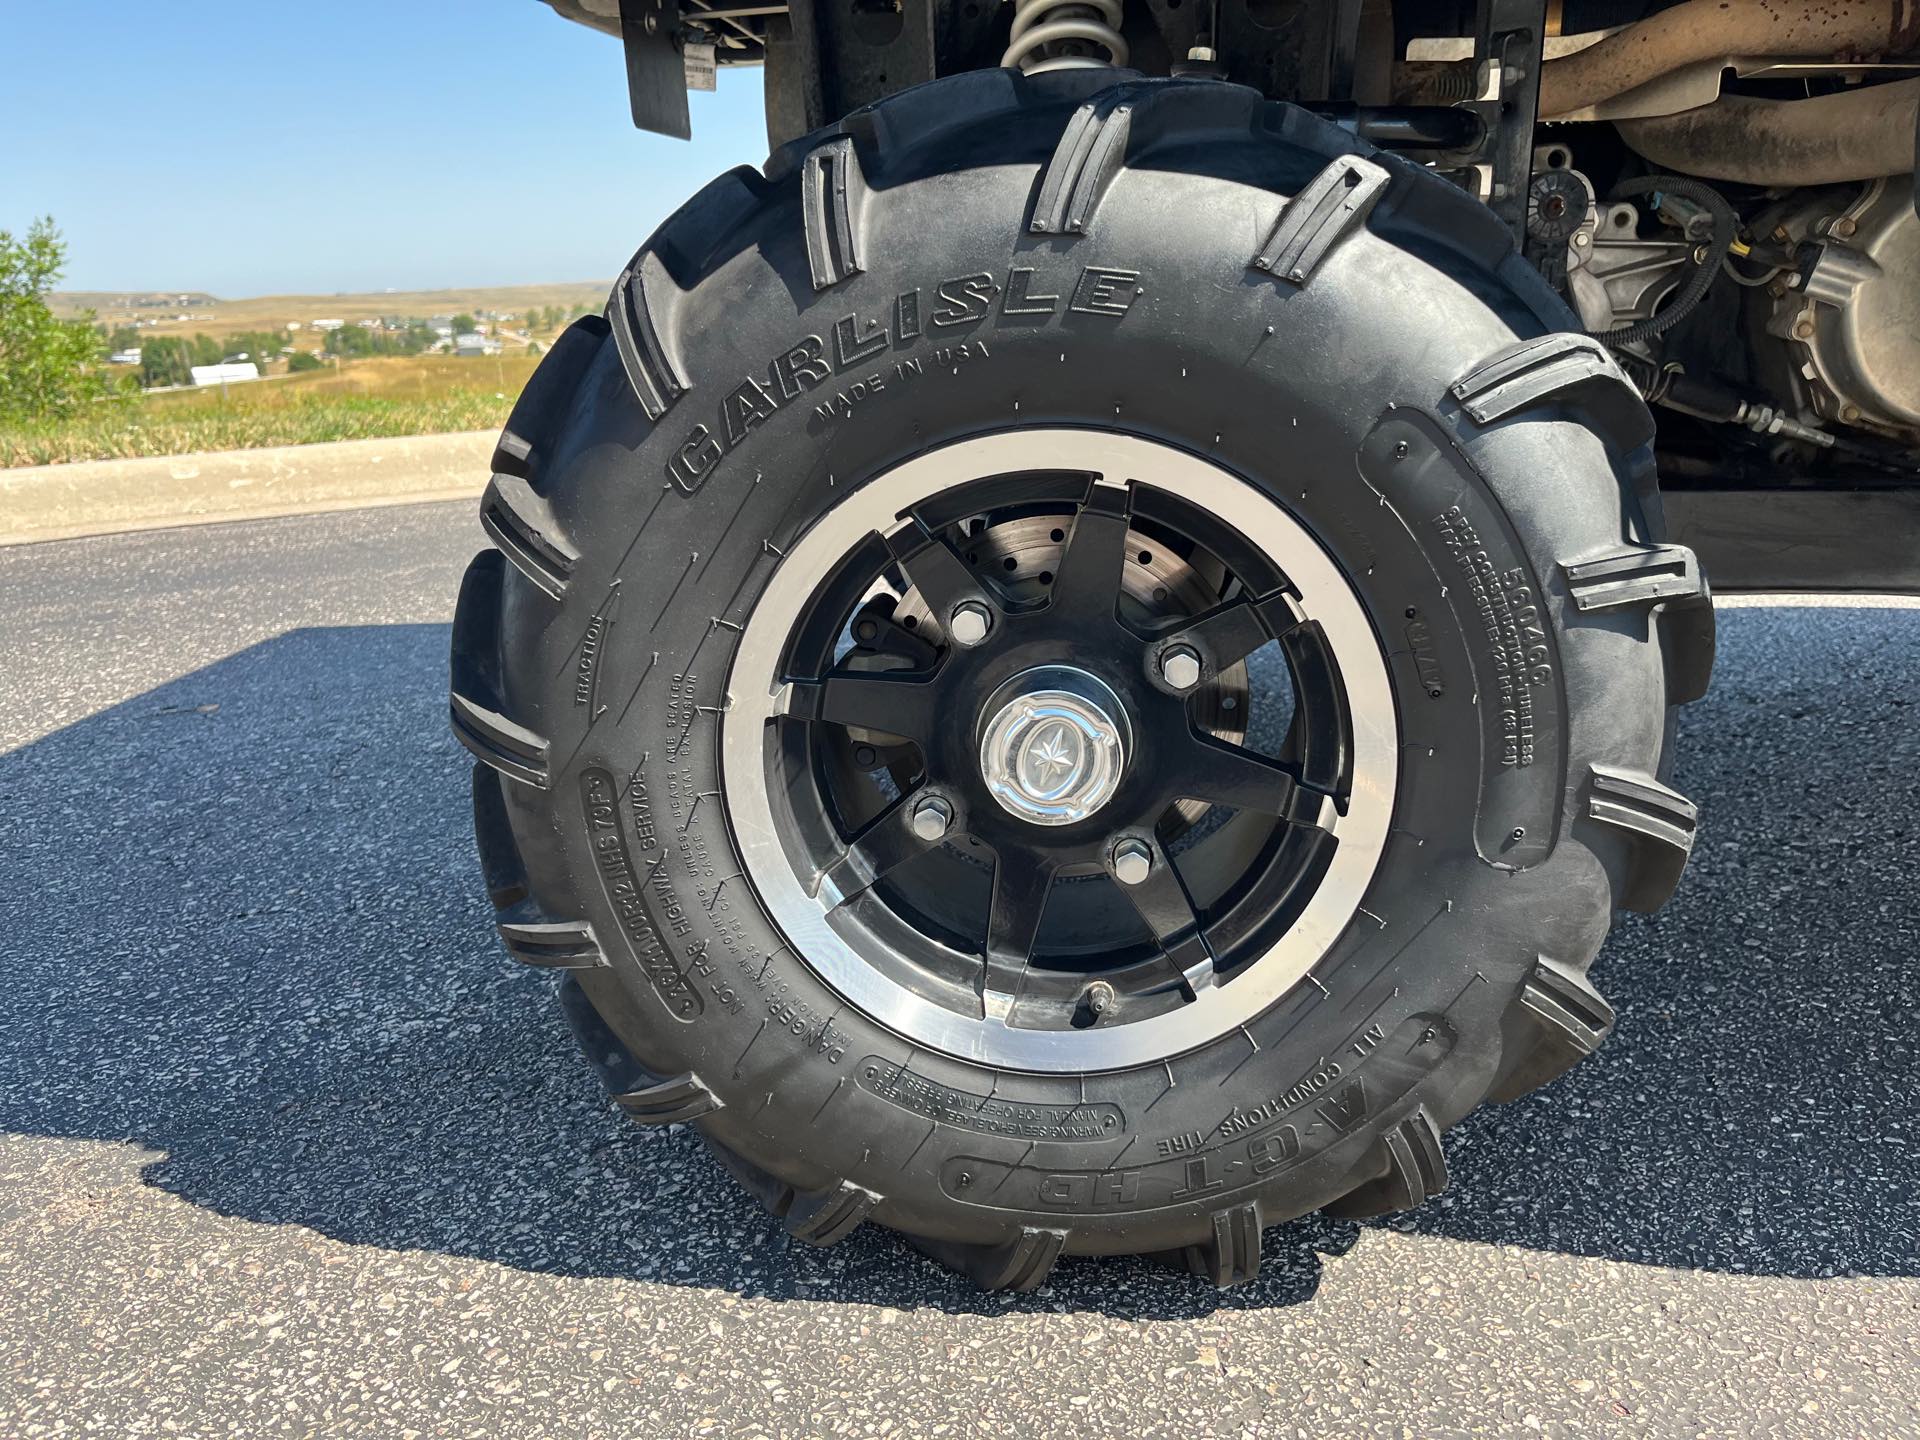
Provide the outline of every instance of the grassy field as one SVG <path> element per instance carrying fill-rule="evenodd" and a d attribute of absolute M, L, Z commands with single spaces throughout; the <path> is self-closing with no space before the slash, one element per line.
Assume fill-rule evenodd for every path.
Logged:
<path fill-rule="evenodd" d="M 148 394 L 124 405 L 100 406 L 94 414 L 63 422 L 0 431 L 0 467 L 485 429 L 501 426 L 538 360 L 521 352 L 493 357 L 420 356 L 367 359 L 313 372 L 213 389 Z"/>
<path fill-rule="evenodd" d="M 529 308 L 555 306 L 569 310 L 581 305 L 597 312 L 605 302 L 610 282 L 589 282 L 417 291 L 389 291 L 326 295 L 284 295 L 226 299 L 199 295 L 185 305 L 139 306 L 126 303 L 140 297 L 131 292 L 55 292 L 49 300 L 56 313 L 68 317 L 87 311 L 111 328 L 143 319 L 155 334 L 225 334 L 247 330 L 277 329 L 297 320 L 304 329 L 318 318 L 353 320 L 394 315 L 421 317 L 488 311 L 524 314 Z M 185 321 L 174 318 L 180 312 L 190 316 Z"/>

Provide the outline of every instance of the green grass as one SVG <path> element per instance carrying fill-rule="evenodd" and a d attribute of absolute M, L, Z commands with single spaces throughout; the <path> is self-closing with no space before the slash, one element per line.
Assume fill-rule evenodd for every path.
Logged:
<path fill-rule="evenodd" d="M 146 395 L 124 405 L 103 405 L 87 415 L 57 422 L 0 429 L 0 467 L 40 464 L 489 429 L 502 426 L 536 362 L 531 356 L 469 357 L 436 356 L 374 359 L 294 376 L 215 389 Z"/>

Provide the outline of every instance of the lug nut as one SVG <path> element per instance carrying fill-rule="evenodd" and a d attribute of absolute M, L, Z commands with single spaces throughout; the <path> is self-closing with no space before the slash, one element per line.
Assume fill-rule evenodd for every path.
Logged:
<path fill-rule="evenodd" d="M 1152 852 L 1145 842 L 1138 839 L 1127 839 L 1119 842 L 1113 847 L 1110 858 L 1112 872 L 1117 880 L 1124 884 L 1132 886 L 1144 883 L 1150 875 L 1152 867 Z"/>
<path fill-rule="evenodd" d="M 929 843 L 939 840 L 945 835 L 952 821 L 952 810 L 948 802 L 936 796 L 923 798 L 914 808 L 911 819 L 912 830 L 917 837 Z"/>
<path fill-rule="evenodd" d="M 1201 663 L 1197 652 L 1190 647 L 1182 645 L 1173 647 L 1162 653 L 1160 660 L 1160 669 L 1162 677 L 1171 687 L 1182 691 L 1189 690 L 1198 684 L 1201 677 Z"/>
<path fill-rule="evenodd" d="M 948 634 L 955 643 L 965 646 L 974 646 L 984 641 L 991 629 L 991 616 L 986 606 L 976 601 L 967 601 L 956 606 L 949 617 Z"/>

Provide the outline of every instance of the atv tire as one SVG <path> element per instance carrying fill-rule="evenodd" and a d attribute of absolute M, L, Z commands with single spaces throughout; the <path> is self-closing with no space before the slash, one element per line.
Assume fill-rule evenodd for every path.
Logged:
<path fill-rule="evenodd" d="M 1163 1253 L 1223 1285 L 1257 1273 L 1263 1227 L 1321 1208 L 1353 1217 L 1418 1206 L 1447 1183 L 1442 1134 L 1484 1099 L 1523 1095 L 1595 1049 L 1614 1018 L 1587 975 L 1616 909 L 1655 910 L 1675 887 L 1694 835 L 1695 808 L 1666 784 L 1671 707 L 1701 695 L 1712 662 L 1712 608 L 1692 554 L 1664 541 L 1647 410 L 1612 360 L 1520 257 L 1496 217 L 1444 181 L 1300 110 L 1220 82 L 991 71 L 905 91 L 713 182 L 656 231 L 616 283 L 606 314 L 575 323 L 544 360 L 502 435 L 482 518 L 497 547 L 476 557 L 460 593 L 452 653 L 452 724 L 474 756 L 474 816 L 486 882 L 511 956 L 565 974 L 563 996 L 576 1033 L 620 1106 L 643 1124 L 692 1123 L 724 1165 L 800 1240 L 829 1245 L 871 1219 L 989 1287 L 1034 1288 L 1062 1254 Z M 1233 478 L 1310 536 L 1363 615 L 1375 654 L 1331 663 L 1381 674 L 1393 780 L 1377 858 L 1311 964 L 1238 1022 L 1157 1051 L 1127 1023 L 1082 1015 L 1050 1036 L 1061 1054 L 1110 1032 L 1115 1063 L 1066 1068 L 1016 1026 L 1005 1049 L 915 1031 L 936 981 L 900 982 L 898 1014 L 855 1003 L 769 909 L 765 854 L 801 840 L 742 825 L 726 783 L 728 729 L 765 678 L 736 668 L 752 626 L 811 624 L 805 604 L 769 620 L 763 603 L 799 546 L 881 475 L 998 435 L 1113 435 Z"/>

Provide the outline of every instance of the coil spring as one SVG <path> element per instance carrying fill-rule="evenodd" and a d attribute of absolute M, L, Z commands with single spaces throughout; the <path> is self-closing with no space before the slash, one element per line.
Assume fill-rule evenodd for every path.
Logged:
<path fill-rule="evenodd" d="M 1118 28 L 1123 14 L 1122 0 L 1015 0 L 1015 13 L 1010 32 L 1010 44 L 1001 60 L 1002 67 L 1017 67 L 1029 75 L 1061 69 L 1124 65 L 1129 57 L 1128 47 Z M 1106 53 L 1088 53 L 1091 46 Z"/>

